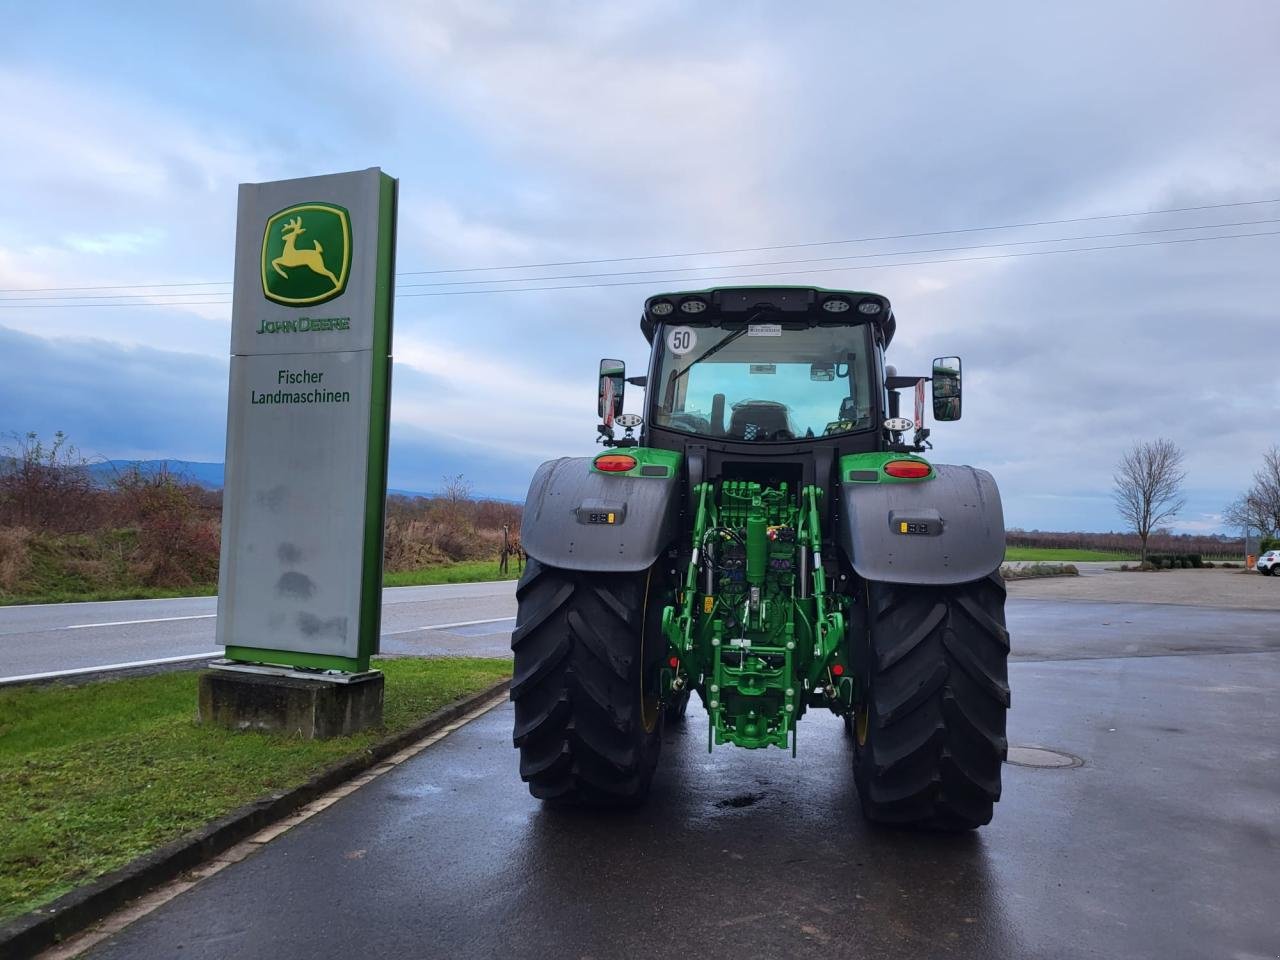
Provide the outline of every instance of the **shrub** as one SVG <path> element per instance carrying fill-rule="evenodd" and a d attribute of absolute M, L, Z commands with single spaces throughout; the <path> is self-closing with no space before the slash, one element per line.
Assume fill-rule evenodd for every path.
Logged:
<path fill-rule="evenodd" d="M 0 590 L 12 593 L 17 591 L 19 584 L 27 573 L 30 559 L 30 532 L 23 528 L 0 528 Z"/>
<path fill-rule="evenodd" d="M 60 430 L 48 444 L 33 432 L 13 436 L 13 442 L 0 450 L 0 523 L 40 532 L 78 532 L 95 528 L 100 520 L 103 506 L 101 490 L 96 489 L 87 468 L 88 463 Z"/>
<path fill-rule="evenodd" d="M 1028 565 L 1015 566 L 1007 565 L 1002 566 L 1000 572 L 1003 579 L 1011 580 L 1061 576 L 1078 576 L 1078 570 L 1074 565 L 1038 562 Z"/>
<path fill-rule="evenodd" d="M 217 580 L 220 546 L 217 523 L 202 515 L 199 502 L 203 491 L 193 485 L 180 482 L 166 471 L 146 476 L 135 468 L 125 472 L 114 480 L 121 511 L 138 525 L 137 547 L 132 559 L 133 572 L 147 586 L 180 587 Z"/>

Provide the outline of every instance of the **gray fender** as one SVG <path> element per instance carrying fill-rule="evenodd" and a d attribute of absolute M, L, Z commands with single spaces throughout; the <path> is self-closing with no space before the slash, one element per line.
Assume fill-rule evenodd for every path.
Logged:
<path fill-rule="evenodd" d="M 841 489 L 841 513 L 837 538 L 859 576 L 867 580 L 926 585 L 935 585 L 970 582 L 991 574 L 1002 564 L 1006 544 L 1000 495 L 991 473 L 968 466 L 934 464 L 935 478 L 920 483 L 844 483 Z M 925 533 L 899 533 L 902 522 Z"/>
<path fill-rule="evenodd" d="M 559 458 L 542 464 L 533 477 L 525 504 L 521 532 L 522 545 L 527 554 L 543 564 L 566 569 L 608 572 L 634 572 L 648 569 L 678 532 L 681 483 L 678 470 L 672 479 L 607 475 L 591 471 L 592 458 Z M 591 521 L 612 513 L 615 523 Z"/>

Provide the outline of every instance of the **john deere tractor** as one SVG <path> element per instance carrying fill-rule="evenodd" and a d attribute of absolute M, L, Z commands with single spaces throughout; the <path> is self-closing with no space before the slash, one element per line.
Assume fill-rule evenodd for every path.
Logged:
<path fill-rule="evenodd" d="M 579 804 L 628 805 L 645 799 L 658 761 L 663 724 L 682 721 L 692 693 L 705 706 L 707 748 L 797 749 L 800 720 L 812 710 L 830 710 L 846 723 L 862 813 L 871 820 L 959 831 L 987 824 L 1000 794 L 1009 693 L 1003 584 L 998 571 L 1005 547 L 1001 500 L 989 472 L 933 462 L 920 455 L 930 447 L 921 409 L 930 381 L 934 420 L 960 419 L 960 359 L 935 359 L 930 376 L 901 376 L 883 360 L 897 325 L 889 301 L 878 294 L 804 287 L 738 287 L 665 294 L 646 300 L 640 326 L 652 349 L 647 375 L 626 379 L 622 361 L 604 360 L 599 373 L 600 455 L 549 461 L 535 472 L 525 506 L 521 541 L 531 560 L 519 584 L 512 697 L 521 774 L 535 798 Z M 645 418 L 621 412 L 627 383 L 646 388 Z M 899 411 L 901 391 L 912 392 L 914 417 Z"/>

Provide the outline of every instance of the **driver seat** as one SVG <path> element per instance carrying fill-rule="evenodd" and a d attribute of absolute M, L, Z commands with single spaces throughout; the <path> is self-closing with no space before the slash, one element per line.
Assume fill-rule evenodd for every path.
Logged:
<path fill-rule="evenodd" d="M 746 401 L 734 405 L 727 433 L 729 437 L 749 440 L 772 437 L 780 431 L 789 434 L 790 428 L 786 406 L 779 403 L 764 401 Z"/>

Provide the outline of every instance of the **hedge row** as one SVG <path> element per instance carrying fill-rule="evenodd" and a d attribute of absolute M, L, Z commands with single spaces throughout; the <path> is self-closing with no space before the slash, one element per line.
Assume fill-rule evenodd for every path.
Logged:
<path fill-rule="evenodd" d="M 1201 568 L 1205 565 L 1201 554 L 1194 553 L 1192 554 L 1154 554 L 1148 555 L 1147 560 L 1155 569 L 1178 569 Z"/>

